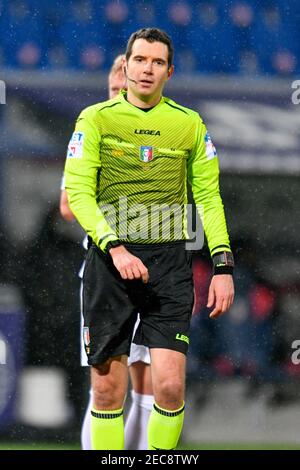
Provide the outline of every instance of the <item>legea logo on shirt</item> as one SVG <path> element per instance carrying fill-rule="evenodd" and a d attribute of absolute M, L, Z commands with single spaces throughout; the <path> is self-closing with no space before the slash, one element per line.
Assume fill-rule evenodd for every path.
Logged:
<path fill-rule="evenodd" d="M 68 158 L 81 158 L 82 156 L 83 151 L 84 133 L 80 132 L 74 132 L 68 146 L 67 157 Z"/>

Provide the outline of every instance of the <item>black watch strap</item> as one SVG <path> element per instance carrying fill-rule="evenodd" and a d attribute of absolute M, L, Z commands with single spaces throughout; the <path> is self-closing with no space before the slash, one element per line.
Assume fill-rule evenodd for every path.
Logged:
<path fill-rule="evenodd" d="M 213 255 L 212 259 L 213 261 L 213 266 L 214 274 L 233 274 L 234 262 L 233 254 L 231 252 L 225 251 L 223 252 L 219 252 Z"/>

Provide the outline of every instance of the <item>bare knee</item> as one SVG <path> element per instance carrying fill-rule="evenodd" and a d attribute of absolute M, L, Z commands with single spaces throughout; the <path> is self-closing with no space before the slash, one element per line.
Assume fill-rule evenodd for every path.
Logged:
<path fill-rule="evenodd" d="M 100 375 L 93 382 L 93 396 L 94 404 L 97 409 L 111 409 L 118 408 L 117 403 L 119 404 L 119 400 L 121 391 L 118 387 L 113 378 Z"/>
<path fill-rule="evenodd" d="M 163 408 L 170 410 L 174 410 L 178 409 L 182 406 L 184 399 L 184 383 L 180 379 L 174 378 L 167 378 L 162 380 L 160 384 L 156 387 L 155 400 L 157 404 Z"/>
<path fill-rule="evenodd" d="M 127 370 L 125 371 L 122 365 L 113 365 L 108 362 L 104 364 L 92 367 L 91 375 L 93 392 L 93 401 L 95 409 L 104 410 L 112 410 L 122 408 L 127 388 Z"/>

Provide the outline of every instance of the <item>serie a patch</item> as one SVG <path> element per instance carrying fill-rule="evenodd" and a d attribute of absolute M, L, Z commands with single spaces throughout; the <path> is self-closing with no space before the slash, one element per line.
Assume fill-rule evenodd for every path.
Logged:
<path fill-rule="evenodd" d="M 84 133 L 82 132 L 74 132 L 68 146 L 67 154 L 67 158 L 82 158 L 83 150 L 84 137 Z"/>
<path fill-rule="evenodd" d="M 206 132 L 204 139 L 205 143 L 206 153 L 207 159 L 210 160 L 217 156 L 216 148 L 215 147 L 211 139 L 209 132 Z"/>

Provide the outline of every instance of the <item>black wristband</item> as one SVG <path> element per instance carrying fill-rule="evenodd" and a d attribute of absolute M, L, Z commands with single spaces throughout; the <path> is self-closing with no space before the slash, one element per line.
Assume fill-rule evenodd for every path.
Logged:
<path fill-rule="evenodd" d="M 108 253 L 111 248 L 114 248 L 122 245 L 122 242 L 119 240 L 113 240 L 108 242 L 105 248 L 105 252 Z"/>
<path fill-rule="evenodd" d="M 227 266 L 216 266 L 215 268 L 214 266 L 213 273 L 215 275 L 224 274 L 228 274 L 232 275 L 233 273 L 233 267 Z"/>
<path fill-rule="evenodd" d="M 231 252 L 227 252 L 223 251 L 225 252 L 220 252 L 213 255 L 212 260 L 213 258 L 213 271 L 214 275 L 219 274 L 233 274 L 234 263 L 234 259 L 232 254 Z"/>

